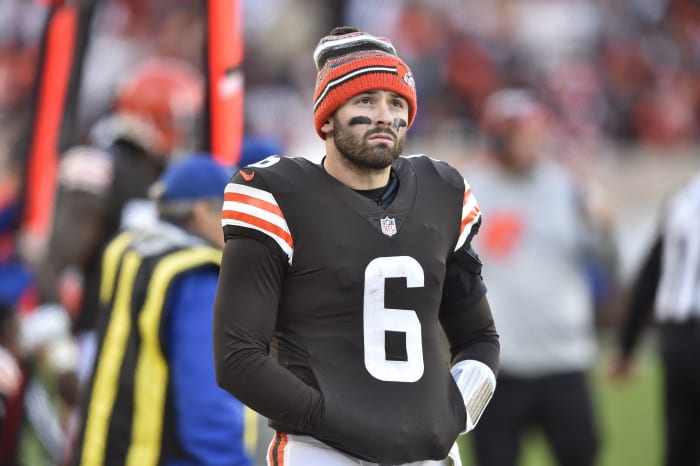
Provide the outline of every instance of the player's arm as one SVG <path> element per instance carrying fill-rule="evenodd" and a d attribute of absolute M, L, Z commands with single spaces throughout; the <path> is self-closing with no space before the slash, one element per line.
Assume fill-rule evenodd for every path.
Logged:
<path fill-rule="evenodd" d="M 102 232 L 102 226 L 107 207 L 107 199 L 113 176 L 111 161 L 109 155 L 88 147 L 77 147 L 66 153 L 59 167 L 59 188 L 52 229 L 43 261 L 36 271 L 38 289 L 43 302 L 59 302 L 58 285 L 61 275 L 67 267 L 72 266 L 82 269 L 87 263 L 98 246 Z"/>
<path fill-rule="evenodd" d="M 626 314 L 621 329 L 621 348 L 626 355 L 632 353 L 636 345 L 639 335 L 652 316 L 654 303 L 661 274 L 662 250 L 663 239 L 659 235 L 649 251 L 633 285 Z"/>
<path fill-rule="evenodd" d="M 321 393 L 305 383 L 277 362 L 269 355 L 271 339 L 274 331 L 283 274 L 285 265 L 280 259 L 278 250 L 261 239 L 235 237 L 227 240 L 223 253 L 222 264 L 214 308 L 213 341 L 217 383 L 248 406 L 264 416 L 281 421 L 303 432 L 313 432 L 321 418 L 323 405 Z"/>
<path fill-rule="evenodd" d="M 619 329 L 619 348 L 613 353 L 610 370 L 611 377 L 624 378 L 630 375 L 632 370 L 632 356 L 637 345 L 642 331 L 653 316 L 654 303 L 661 274 L 663 236 L 658 235 L 651 248 L 647 254 L 632 286 L 625 311 Z"/>
<path fill-rule="evenodd" d="M 481 277 L 481 263 L 471 247 L 466 246 L 457 250 L 448 261 L 440 315 L 440 321 L 449 342 L 453 365 L 452 373 L 464 399 L 467 415 L 466 431 L 473 429 L 491 398 L 495 389 L 500 349 L 499 339 L 486 295 L 486 288 Z"/>
<path fill-rule="evenodd" d="M 213 340 L 217 383 L 245 404 L 264 416 L 275 419 L 300 432 L 314 433 L 323 415 L 323 400 L 320 392 L 305 383 L 270 356 L 270 346 L 275 327 L 283 279 L 292 257 L 293 246 L 286 221 L 272 193 L 267 190 L 261 175 L 256 176 L 248 168 L 243 175 L 239 172 L 226 189 L 222 220 L 226 241 L 215 302 Z"/>

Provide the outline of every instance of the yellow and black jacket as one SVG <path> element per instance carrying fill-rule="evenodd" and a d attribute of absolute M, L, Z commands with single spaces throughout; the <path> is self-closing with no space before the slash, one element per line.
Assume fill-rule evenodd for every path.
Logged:
<path fill-rule="evenodd" d="M 168 362 L 163 343 L 164 308 L 170 287 L 180 274 L 201 268 L 219 268 L 222 252 L 177 229 L 162 224 L 158 230 L 138 231 L 126 230 L 110 242 L 103 256 L 98 324 L 98 346 L 93 375 L 84 401 L 82 415 L 83 423 L 79 440 L 74 450 L 74 464 L 83 466 L 114 465 L 130 465 L 139 466 L 160 465 L 183 454 L 176 432 L 175 412 Z"/>

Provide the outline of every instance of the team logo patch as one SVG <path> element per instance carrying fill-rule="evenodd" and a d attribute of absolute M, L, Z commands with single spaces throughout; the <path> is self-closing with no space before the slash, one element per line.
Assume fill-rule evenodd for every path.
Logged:
<path fill-rule="evenodd" d="M 388 216 L 380 219 L 381 229 L 382 233 L 390 237 L 396 234 L 397 230 L 396 223 L 394 218 L 389 218 Z"/>
<path fill-rule="evenodd" d="M 415 89 L 415 81 L 412 73 L 409 70 L 403 77 L 403 81 L 410 87 Z"/>

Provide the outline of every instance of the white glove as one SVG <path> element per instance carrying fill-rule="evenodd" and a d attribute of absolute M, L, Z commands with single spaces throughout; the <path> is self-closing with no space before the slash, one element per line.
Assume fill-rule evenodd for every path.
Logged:
<path fill-rule="evenodd" d="M 495 376 L 492 370 L 482 362 L 474 360 L 463 360 L 454 365 L 451 370 L 454 379 L 462 395 L 467 413 L 466 429 L 463 433 L 468 432 L 474 428 L 491 398 L 494 392 L 496 384 Z"/>

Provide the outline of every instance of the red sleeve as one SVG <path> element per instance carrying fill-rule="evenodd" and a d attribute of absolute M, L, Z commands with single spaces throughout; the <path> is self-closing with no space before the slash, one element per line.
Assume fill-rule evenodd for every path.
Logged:
<path fill-rule="evenodd" d="M 319 391 L 305 383 L 277 362 L 269 353 L 272 336 L 274 331 L 282 281 L 287 265 L 287 258 L 276 244 L 271 244 L 263 238 L 237 237 L 229 238 L 225 246 L 214 308 L 213 345 L 216 376 L 218 384 L 248 406 L 262 415 L 282 422 L 299 432 L 314 433 L 320 424 L 323 413 L 323 398 Z"/>

